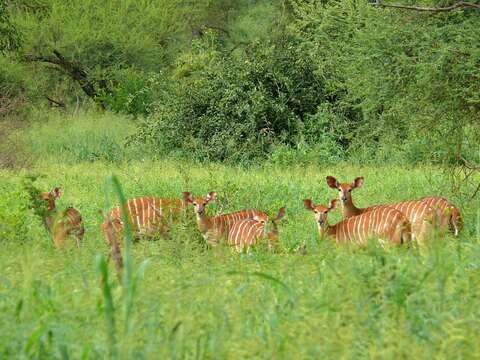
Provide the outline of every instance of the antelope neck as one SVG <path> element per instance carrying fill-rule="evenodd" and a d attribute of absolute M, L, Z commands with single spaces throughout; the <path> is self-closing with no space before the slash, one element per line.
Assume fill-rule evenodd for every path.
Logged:
<path fill-rule="evenodd" d="M 358 208 L 354 205 L 353 201 L 350 197 L 346 202 L 340 201 L 341 202 L 342 210 L 343 219 L 358 215 L 362 213 L 362 210 Z"/>
<path fill-rule="evenodd" d="M 211 219 L 206 215 L 205 210 L 202 214 L 198 214 L 198 212 L 196 212 L 196 217 L 200 232 L 204 233 L 208 231 L 211 226 Z"/>
<path fill-rule="evenodd" d="M 321 227 L 320 224 L 317 223 L 318 230 L 320 238 L 321 239 L 323 239 L 329 237 L 333 237 L 335 238 L 336 233 L 335 226 L 333 227 L 330 226 L 328 222 L 326 222 L 324 228 Z"/>

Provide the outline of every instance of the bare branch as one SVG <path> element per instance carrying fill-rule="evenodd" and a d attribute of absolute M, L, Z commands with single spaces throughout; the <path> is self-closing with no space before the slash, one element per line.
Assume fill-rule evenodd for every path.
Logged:
<path fill-rule="evenodd" d="M 372 4 L 378 7 L 389 8 L 395 8 L 400 9 L 417 11 L 424 12 L 446 12 L 455 10 L 460 9 L 464 9 L 468 8 L 480 10 L 480 4 L 472 3 L 470 2 L 460 1 L 449 6 L 440 8 L 430 7 L 410 6 L 398 4 L 384 4 L 382 0 L 378 0 Z"/>
<path fill-rule="evenodd" d="M 66 105 L 62 101 L 56 100 L 52 98 L 47 95 L 45 95 L 46 98 L 52 105 L 53 106 L 62 108 L 66 108 Z"/>
<path fill-rule="evenodd" d="M 476 164 L 472 162 L 471 162 L 463 157 L 463 156 L 460 155 L 456 158 L 458 158 L 458 160 L 462 162 L 465 167 L 471 170 L 478 171 L 480 171 L 480 165 Z"/>
<path fill-rule="evenodd" d="M 103 107 L 105 105 L 97 100 L 98 94 L 95 88 L 95 84 L 92 80 L 88 78 L 88 74 L 80 65 L 68 60 L 57 50 L 53 50 L 53 56 L 35 55 L 27 55 L 24 57 L 25 61 L 34 62 L 43 62 L 52 64 L 57 66 L 78 83 L 87 96 L 93 99 Z M 100 81 L 96 83 L 100 88 L 108 90 L 107 85 L 105 81 Z"/>

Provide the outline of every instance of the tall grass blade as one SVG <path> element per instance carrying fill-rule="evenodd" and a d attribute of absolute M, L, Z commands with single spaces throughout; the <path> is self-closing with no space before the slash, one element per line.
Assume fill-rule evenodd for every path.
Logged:
<path fill-rule="evenodd" d="M 112 358 L 116 356 L 116 328 L 115 309 L 113 299 L 111 286 L 109 282 L 108 269 L 108 264 L 103 256 L 98 256 L 96 261 L 97 265 L 97 270 L 100 274 L 102 292 L 104 304 L 104 312 L 107 325 L 108 339 L 109 343 L 110 355 Z"/>

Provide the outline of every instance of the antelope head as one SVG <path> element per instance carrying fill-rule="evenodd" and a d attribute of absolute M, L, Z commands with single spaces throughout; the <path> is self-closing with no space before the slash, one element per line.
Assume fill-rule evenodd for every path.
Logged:
<path fill-rule="evenodd" d="M 51 211 L 55 209 L 55 203 L 56 199 L 60 197 L 62 193 L 60 187 L 56 187 L 49 192 L 44 192 L 40 194 L 40 198 L 47 203 L 47 208 L 50 212 Z"/>
<path fill-rule="evenodd" d="M 308 210 L 313 212 L 318 227 L 323 233 L 328 226 L 327 218 L 330 211 L 335 210 L 337 206 L 338 200 L 335 199 L 330 201 L 328 206 L 322 205 L 314 205 L 311 199 L 306 199 L 302 202 L 304 202 L 304 207 Z"/>
<path fill-rule="evenodd" d="M 342 202 L 343 206 L 344 204 L 352 202 L 352 198 L 351 193 L 354 188 L 359 188 L 363 185 L 364 179 L 363 177 L 356 177 L 352 183 L 339 183 L 337 179 L 331 176 L 326 176 L 327 185 L 331 188 L 339 190 L 339 198 Z"/>
<path fill-rule="evenodd" d="M 213 191 L 211 191 L 204 197 L 193 197 L 192 193 L 186 192 L 183 193 L 184 200 L 188 203 L 192 203 L 193 204 L 195 213 L 199 216 L 203 216 L 205 213 L 205 209 L 206 205 L 213 201 L 217 198 L 217 193 Z"/>

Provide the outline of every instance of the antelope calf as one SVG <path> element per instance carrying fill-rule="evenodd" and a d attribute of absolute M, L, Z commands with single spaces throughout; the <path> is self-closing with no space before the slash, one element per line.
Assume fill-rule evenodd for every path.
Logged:
<path fill-rule="evenodd" d="M 278 226 L 277 222 L 285 216 L 285 206 L 279 209 L 277 216 L 273 219 L 269 219 L 265 214 L 261 215 L 256 215 L 251 219 L 244 219 L 233 223 L 228 232 L 227 239 L 229 245 L 236 247 L 237 251 L 241 252 L 245 247 L 248 253 L 251 246 L 255 246 L 259 240 L 267 239 L 269 249 L 271 250 L 278 244 Z M 267 225 L 271 223 L 272 230 L 267 231 Z"/>
<path fill-rule="evenodd" d="M 380 240 L 393 244 L 402 244 L 411 240 L 411 227 L 409 222 L 401 212 L 389 206 L 378 207 L 369 212 L 362 213 L 362 214 L 345 219 L 334 225 L 330 226 L 327 221 L 328 213 L 336 208 L 338 200 L 331 200 L 328 206 L 322 205 L 314 205 L 311 199 L 304 199 L 304 207 L 308 210 L 313 212 L 319 233 L 321 239 L 328 237 L 332 238 L 338 243 L 355 243 L 361 245 L 366 244 L 367 240 L 372 237 L 376 237 Z"/>
<path fill-rule="evenodd" d="M 73 206 L 61 211 L 57 210 L 55 202 L 62 194 L 60 187 L 55 187 L 51 192 L 44 192 L 40 194 L 41 199 L 46 202 L 46 209 L 42 217 L 43 222 L 45 227 L 52 235 L 54 243 L 57 248 L 62 248 L 68 236 L 74 236 L 75 238 L 77 247 L 79 247 L 84 235 L 84 228 L 81 215 Z"/>
<path fill-rule="evenodd" d="M 357 208 L 354 204 L 352 198 L 352 191 L 362 186 L 364 181 L 364 177 L 356 177 L 352 183 L 339 183 L 333 176 L 327 176 L 326 179 L 328 186 L 339 191 L 339 200 L 341 201 L 343 218 L 346 219 L 368 212 L 380 206 L 390 206 L 403 213 L 411 224 L 412 230 L 412 238 L 422 243 L 433 231 L 436 228 L 442 229 L 446 226 L 445 221 L 442 222 L 438 212 L 427 202 L 422 200 L 417 200 L 405 201 L 392 204 L 376 205 L 365 208 Z"/>
<path fill-rule="evenodd" d="M 237 221 L 245 219 L 252 219 L 256 216 L 263 216 L 268 217 L 268 215 L 260 211 L 253 209 L 243 210 L 227 214 L 223 214 L 210 217 L 206 214 L 205 209 L 206 205 L 213 201 L 217 198 L 217 193 L 212 191 L 208 193 L 206 197 L 193 197 L 191 193 L 185 193 L 187 197 L 187 201 L 193 204 L 197 222 L 198 228 L 209 245 L 215 245 L 219 243 L 221 239 L 225 238 L 227 235 L 231 226 Z"/>
<path fill-rule="evenodd" d="M 105 220 L 102 226 L 102 231 L 104 234 L 105 239 L 109 248 L 109 253 L 107 263 L 112 257 L 114 262 L 117 273 L 117 278 L 121 281 L 122 277 L 121 275 L 121 271 L 123 268 L 123 258 L 121 252 L 120 242 L 121 240 L 119 234 L 121 234 L 123 229 L 123 225 L 119 218 L 111 218 L 109 214 L 105 215 L 102 211 L 99 212 L 104 216 Z"/>
<path fill-rule="evenodd" d="M 129 199 L 126 204 L 127 216 L 133 234 L 137 236 L 144 235 L 165 234 L 168 230 L 169 222 L 175 219 L 182 211 L 186 209 L 188 204 L 185 192 L 182 199 L 165 199 L 154 197 L 145 197 Z M 105 220 L 101 226 L 107 244 L 111 249 L 115 244 L 121 244 L 121 237 L 124 227 L 120 206 L 116 206 L 105 216 Z"/>

